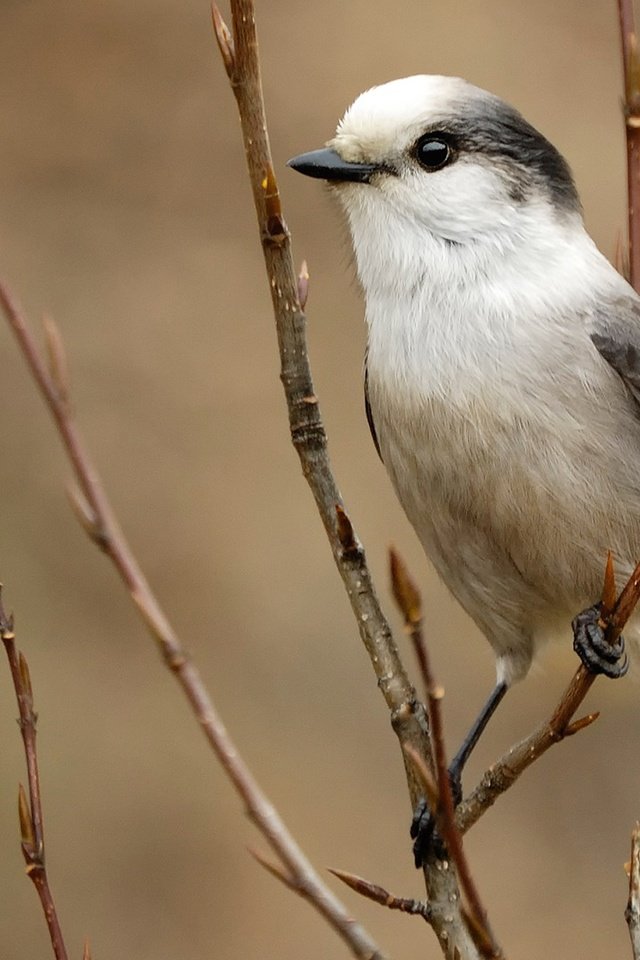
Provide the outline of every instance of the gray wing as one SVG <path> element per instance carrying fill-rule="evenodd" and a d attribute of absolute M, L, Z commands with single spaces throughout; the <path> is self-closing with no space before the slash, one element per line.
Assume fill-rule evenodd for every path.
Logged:
<path fill-rule="evenodd" d="M 382 462 L 382 457 L 374 421 L 368 393 L 368 377 L 367 352 L 365 352 L 364 365 L 364 391 L 365 411 L 368 424 L 375 448 Z"/>
<path fill-rule="evenodd" d="M 591 333 L 591 339 L 599 353 L 619 375 L 636 402 L 640 407 L 640 301 L 630 296 L 616 299 L 606 308 L 598 309 L 598 331 Z"/>

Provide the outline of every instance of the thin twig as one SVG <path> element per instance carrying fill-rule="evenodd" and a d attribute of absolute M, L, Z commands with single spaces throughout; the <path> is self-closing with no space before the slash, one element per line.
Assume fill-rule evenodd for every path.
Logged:
<path fill-rule="evenodd" d="M 269 145 L 262 91 L 253 0 L 231 0 L 232 30 L 228 29 L 214 2 L 213 23 L 222 58 L 237 103 L 260 238 L 273 305 L 281 363 L 281 376 L 288 410 L 291 438 L 299 456 L 302 469 L 311 489 L 363 640 L 401 745 L 410 744 L 422 758 L 430 754 L 424 711 L 418 702 L 374 590 L 364 551 L 353 529 L 331 469 L 325 432 L 310 371 L 305 331 L 306 319 L 299 300 L 299 285 L 291 253 L 290 237 L 283 213 Z M 478 955 L 459 910 L 459 893 L 453 871 L 442 871 L 427 863 L 424 868 L 428 897 L 433 909 L 432 926 L 448 957 L 456 953 L 470 959 Z M 412 807 L 416 804 L 422 792 L 412 765 L 403 754 Z"/>
<path fill-rule="evenodd" d="M 412 915 L 420 916 L 429 923 L 431 919 L 431 911 L 428 903 L 412 898 L 404 898 L 395 896 L 382 887 L 354 874 L 341 870 L 329 868 L 330 872 L 357 893 L 387 908 Z"/>
<path fill-rule="evenodd" d="M 162 653 L 164 661 L 179 683 L 201 728 L 228 776 L 244 802 L 250 817 L 295 879 L 297 887 L 347 943 L 355 956 L 369 959 L 382 957 L 381 951 L 364 928 L 353 920 L 344 906 L 315 871 L 243 760 L 217 712 L 199 671 L 184 649 L 152 591 L 116 521 L 97 472 L 86 451 L 68 402 L 68 389 L 62 390 L 55 381 L 56 371 L 67 368 L 62 355 L 62 338 L 56 334 L 57 359 L 52 374 L 48 371 L 26 319 L 6 286 L 0 283 L 0 304 L 56 424 L 79 487 L 72 498 L 88 533 L 114 564 Z"/>
<path fill-rule="evenodd" d="M 68 955 L 51 890 L 45 864 L 45 848 L 41 794 L 36 745 L 36 729 L 37 715 L 34 710 L 33 692 L 28 665 L 25 656 L 17 650 L 12 616 L 6 614 L 2 600 L 0 587 L 0 635 L 7 655 L 19 711 L 19 724 L 23 740 L 27 770 L 29 796 L 28 800 L 23 787 L 19 785 L 18 806 L 22 842 L 21 846 L 26 865 L 26 872 L 33 883 L 39 896 L 56 960 L 68 960 Z"/>
<path fill-rule="evenodd" d="M 630 280 L 635 289 L 639 289 L 640 281 L 640 217 L 637 213 L 640 208 L 640 60 L 638 49 L 633 0 L 618 0 L 618 7 L 624 76 L 625 97 L 623 106 L 627 148 L 628 227 L 628 257 Z"/>
<path fill-rule="evenodd" d="M 629 867 L 629 892 L 628 901 L 625 911 L 625 919 L 628 926 L 632 947 L 633 960 L 640 960 L 640 824 L 636 824 L 631 836 L 631 855 Z"/>
<path fill-rule="evenodd" d="M 456 813 L 456 821 L 461 832 L 465 833 L 493 804 L 499 796 L 512 786 L 522 773 L 546 752 L 550 747 L 585 728 L 597 719 L 598 713 L 593 713 L 571 723 L 573 717 L 587 695 L 597 676 L 581 665 L 571 679 L 550 719 L 542 724 L 527 737 L 513 747 L 499 760 L 485 772 L 478 785 L 458 807 Z M 609 555 L 605 573 L 601 617 L 607 639 L 612 643 L 618 638 L 640 597 L 640 563 L 635 569 L 615 602 L 613 562 Z"/>
<path fill-rule="evenodd" d="M 454 864 L 466 902 L 467 912 L 478 947 L 484 957 L 497 958 L 504 956 L 491 929 L 486 910 L 482 902 L 463 848 L 462 838 L 455 819 L 455 804 L 448 772 L 441 705 L 444 691 L 435 681 L 422 628 L 422 602 L 420 593 L 400 555 L 392 548 L 390 552 L 390 571 L 393 594 L 404 620 L 405 629 L 411 640 L 419 666 L 425 691 L 432 750 L 435 768 L 438 803 L 432 809 L 433 815 L 438 817 L 438 829 Z M 428 783 L 428 771 L 419 757 L 412 757 L 422 771 L 425 788 Z"/>

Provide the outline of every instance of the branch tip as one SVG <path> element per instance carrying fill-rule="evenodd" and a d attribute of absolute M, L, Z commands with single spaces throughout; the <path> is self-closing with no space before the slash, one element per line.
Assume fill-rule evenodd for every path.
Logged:
<path fill-rule="evenodd" d="M 230 80 L 233 81 L 235 72 L 235 49 L 232 35 L 220 12 L 217 5 L 214 1 L 211 6 L 212 20 L 215 36 L 226 72 Z"/>
<path fill-rule="evenodd" d="M 570 737 L 585 729 L 597 720 L 600 715 L 600 711 L 595 711 L 580 718 L 572 722 L 565 728 L 564 737 Z"/>
<path fill-rule="evenodd" d="M 409 630 L 419 624 L 422 618 L 422 605 L 420 592 L 411 577 L 403 560 L 392 545 L 389 549 L 390 575 L 392 591 L 396 604 L 403 616 L 405 624 Z"/>
<path fill-rule="evenodd" d="M 352 873 L 328 867 L 329 872 L 335 876 L 357 893 L 387 908 L 414 915 L 419 915 L 428 921 L 431 915 L 430 906 L 425 902 L 410 898 L 401 898 L 390 893 L 384 888 Z"/>
<path fill-rule="evenodd" d="M 605 569 L 601 603 L 602 603 L 602 617 L 609 617 L 613 612 L 616 602 L 617 591 L 616 590 L 614 564 L 612 553 L 608 551 Z"/>

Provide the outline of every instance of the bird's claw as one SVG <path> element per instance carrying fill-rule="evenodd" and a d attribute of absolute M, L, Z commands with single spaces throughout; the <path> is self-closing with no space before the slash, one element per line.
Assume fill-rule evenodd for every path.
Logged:
<path fill-rule="evenodd" d="M 586 669 L 595 674 L 602 674 L 614 680 L 627 674 L 629 664 L 625 648 L 624 638 L 620 635 L 614 643 L 610 643 L 606 638 L 601 619 L 601 604 L 596 604 L 577 615 L 572 623 L 574 635 L 573 647 Z"/>

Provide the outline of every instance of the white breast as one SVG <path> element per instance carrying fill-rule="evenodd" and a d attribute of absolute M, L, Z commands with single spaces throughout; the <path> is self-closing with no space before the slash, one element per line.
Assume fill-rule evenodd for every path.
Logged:
<path fill-rule="evenodd" d="M 640 496 L 637 463 L 629 462 L 628 449 L 640 450 L 640 428 L 620 380 L 598 355 L 589 339 L 594 274 L 601 277 L 601 286 L 616 288 L 620 280 L 585 234 L 576 242 L 559 245 L 528 259 L 529 271 L 523 274 L 513 248 L 491 264 L 485 251 L 474 257 L 467 250 L 437 243 L 431 252 L 404 245 L 414 253 L 398 263 L 369 231 L 356 247 L 359 271 L 365 290 L 369 341 L 368 368 L 370 401 L 383 458 L 401 502 L 426 551 L 450 589 L 483 630 L 506 666 L 508 680 L 525 674 L 536 643 L 597 599 L 607 550 L 613 548 L 628 569 L 640 553 Z M 594 505 L 605 513 L 594 526 Z M 634 500 L 629 502 L 629 488 L 635 484 Z"/>

